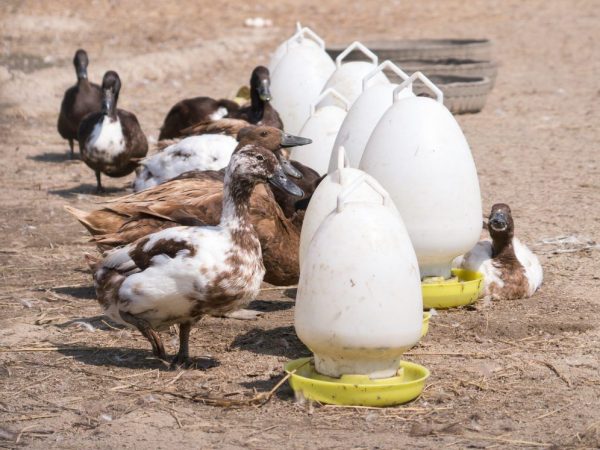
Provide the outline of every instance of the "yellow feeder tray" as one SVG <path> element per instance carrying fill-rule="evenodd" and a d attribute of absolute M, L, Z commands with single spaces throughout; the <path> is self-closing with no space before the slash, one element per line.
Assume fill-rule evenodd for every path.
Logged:
<path fill-rule="evenodd" d="M 429 309 L 434 308 L 439 309 L 443 309 L 467 305 L 474 303 L 479 297 L 484 287 L 484 277 L 482 273 L 461 269 L 452 269 L 453 279 L 437 282 L 422 282 L 423 305 L 425 309 Z"/>
<path fill-rule="evenodd" d="M 287 363 L 283 368 L 287 373 L 296 372 L 291 374 L 289 381 L 290 385 L 295 392 L 301 392 L 304 398 L 328 404 L 360 406 L 372 406 L 379 407 L 399 405 L 414 400 L 422 393 L 426 380 L 430 374 L 429 370 L 424 367 L 414 363 L 401 361 L 397 376 L 383 379 L 372 380 L 367 375 L 344 375 L 338 379 L 322 375 L 316 372 L 311 358 L 301 358 Z"/>
<path fill-rule="evenodd" d="M 421 338 L 425 337 L 427 334 L 429 330 L 429 322 L 431 317 L 431 313 L 429 312 L 423 312 L 423 319 L 421 333 Z"/>

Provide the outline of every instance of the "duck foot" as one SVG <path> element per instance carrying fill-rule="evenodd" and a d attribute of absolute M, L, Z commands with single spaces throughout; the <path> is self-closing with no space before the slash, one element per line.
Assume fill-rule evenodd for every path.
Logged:
<path fill-rule="evenodd" d="M 119 311 L 121 318 L 125 321 L 135 326 L 140 332 L 151 344 L 153 355 L 159 359 L 166 360 L 167 358 L 162 341 L 159 334 L 152 328 L 149 322 L 141 318 L 135 316 L 127 312 Z"/>
<path fill-rule="evenodd" d="M 185 356 L 182 356 L 178 353 L 173 359 L 170 364 L 169 369 L 172 370 L 188 369 L 195 365 L 190 361 L 189 357 Z"/>
<path fill-rule="evenodd" d="M 265 313 L 263 311 L 259 311 L 247 309 L 243 309 L 235 311 L 228 313 L 226 313 L 223 317 L 235 319 L 240 320 L 256 320 Z"/>

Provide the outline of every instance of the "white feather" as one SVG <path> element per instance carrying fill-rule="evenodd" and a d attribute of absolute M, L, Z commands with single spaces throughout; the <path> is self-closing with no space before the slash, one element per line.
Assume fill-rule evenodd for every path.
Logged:
<path fill-rule="evenodd" d="M 94 159 L 103 160 L 110 162 L 116 156 L 125 150 L 125 142 L 120 121 L 118 117 L 114 120 L 105 115 L 103 121 L 96 124 L 86 143 L 87 151 L 94 152 Z"/>
<path fill-rule="evenodd" d="M 162 253 L 153 257 L 151 266 L 142 271 L 128 276 L 120 287 L 118 304 L 112 303 L 105 312 L 112 319 L 121 324 L 129 325 L 120 318 L 119 310 L 131 313 L 147 320 L 156 328 L 161 328 L 180 318 L 185 318 L 191 315 L 194 303 L 190 298 L 203 299 L 198 297 L 205 289 L 210 287 L 216 275 L 232 270 L 231 264 L 227 260 L 233 248 L 229 229 L 218 227 L 174 227 L 152 234 L 142 250 L 149 251 L 161 240 L 183 242 L 196 249 L 196 254 L 192 257 L 189 250 L 181 250 L 172 258 Z M 232 292 L 245 291 L 246 295 L 241 302 L 249 301 L 257 295 L 264 273 L 262 263 L 250 264 L 257 259 L 255 255 L 241 253 L 236 255 L 242 259 L 240 267 L 253 272 L 250 284 L 242 286 L 231 286 Z M 110 254 L 102 266 L 118 265 L 120 267 L 128 267 L 122 252 L 129 254 L 131 245 Z"/>
<path fill-rule="evenodd" d="M 236 139 L 230 136 L 213 134 L 188 137 L 166 148 L 161 152 L 143 160 L 137 172 L 133 186 L 135 192 L 155 186 L 190 170 L 219 170 L 226 167 L 237 144 Z"/>
<path fill-rule="evenodd" d="M 226 107 L 219 107 L 216 111 L 209 116 L 210 120 L 215 121 L 219 120 L 225 117 L 229 112 Z"/>

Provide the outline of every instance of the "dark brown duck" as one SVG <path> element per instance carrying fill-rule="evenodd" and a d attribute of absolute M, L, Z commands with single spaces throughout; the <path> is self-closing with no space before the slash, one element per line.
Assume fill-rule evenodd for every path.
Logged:
<path fill-rule="evenodd" d="M 82 48 L 76 51 L 73 61 L 77 77 L 77 83 L 65 91 L 61 105 L 57 126 L 58 131 L 61 136 L 69 142 L 71 160 L 74 156 L 74 145 L 73 141 L 77 139 L 78 127 L 83 117 L 90 113 L 99 111 L 101 107 L 101 90 L 99 85 L 89 82 L 87 73 L 88 59 L 87 53 Z"/>

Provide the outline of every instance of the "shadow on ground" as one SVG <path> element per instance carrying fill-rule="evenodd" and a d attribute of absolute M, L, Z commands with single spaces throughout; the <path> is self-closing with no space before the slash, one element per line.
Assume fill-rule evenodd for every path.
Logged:
<path fill-rule="evenodd" d="M 170 370 L 170 361 L 163 361 L 153 356 L 150 349 L 141 349 L 117 347 L 107 347 L 73 346 L 57 343 L 53 343 L 59 348 L 58 352 L 64 355 L 72 358 L 85 364 L 95 366 L 106 366 L 123 368 L 138 369 L 142 368 L 149 369 Z M 221 365 L 217 360 L 210 358 L 190 357 L 190 369 L 205 370 Z M 169 359 L 176 355 L 168 355 Z"/>
<path fill-rule="evenodd" d="M 282 356 L 291 359 L 296 359 L 301 357 L 310 356 L 310 352 L 298 338 L 292 326 L 283 326 L 267 330 L 255 328 L 247 332 L 236 337 L 230 347 L 259 354 Z"/>
<path fill-rule="evenodd" d="M 32 156 L 30 156 L 26 159 L 28 159 L 40 162 L 54 163 L 75 162 L 79 162 L 80 160 L 79 156 L 76 152 L 72 160 L 69 153 L 68 146 L 65 152 L 47 152 Z"/>

